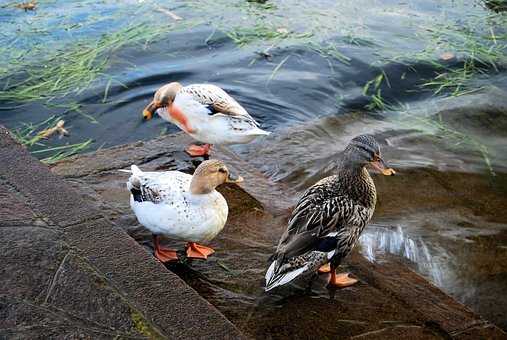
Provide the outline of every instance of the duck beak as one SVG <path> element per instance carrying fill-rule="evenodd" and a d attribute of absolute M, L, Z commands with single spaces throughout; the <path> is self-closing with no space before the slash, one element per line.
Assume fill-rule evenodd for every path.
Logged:
<path fill-rule="evenodd" d="M 380 158 L 376 161 L 370 162 L 371 166 L 380 172 L 384 175 L 388 176 L 395 175 L 396 171 L 391 168 L 388 167 L 384 161 Z"/>
<path fill-rule="evenodd" d="M 156 110 L 160 107 L 161 107 L 160 103 L 155 101 L 152 101 L 151 103 L 146 106 L 142 113 L 143 115 L 143 119 L 146 120 L 150 120 L 153 116 Z"/>
<path fill-rule="evenodd" d="M 243 178 L 241 176 L 237 176 L 230 173 L 229 172 L 227 179 L 226 178 L 226 183 L 239 183 L 243 182 Z"/>

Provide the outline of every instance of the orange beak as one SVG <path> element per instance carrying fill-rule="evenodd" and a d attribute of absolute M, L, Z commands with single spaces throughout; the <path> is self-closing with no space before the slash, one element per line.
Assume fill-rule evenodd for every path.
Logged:
<path fill-rule="evenodd" d="M 390 169 L 380 157 L 378 160 L 369 163 L 372 165 L 373 169 L 374 168 L 380 172 L 384 175 L 388 176 L 395 175 L 396 171 L 391 168 Z"/>
<path fill-rule="evenodd" d="M 142 113 L 143 115 L 143 119 L 146 120 L 150 120 L 153 116 L 156 110 L 161 107 L 161 103 L 156 101 L 152 101 L 151 103 L 146 106 Z"/>

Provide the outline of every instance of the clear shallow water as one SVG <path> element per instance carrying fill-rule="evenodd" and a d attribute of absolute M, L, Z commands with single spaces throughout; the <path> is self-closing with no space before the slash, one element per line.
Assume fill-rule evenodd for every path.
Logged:
<path fill-rule="evenodd" d="M 505 316 L 491 306 L 491 302 L 503 295 L 507 284 L 505 227 L 507 220 L 500 203 L 482 207 L 505 196 L 507 120 L 505 57 L 506 16 L 487 9 L 481 1 L 362 1 L 268 1 L 263 4 L 245 1 L 213 1 L 185 2 L 127 1 L 119 5 L 114 1 L 39 1 L 36 11 L 23 12 L 6 1 L 0 6 L 1 41 L 0 82 L 0 123 L 15 129 L 22 123 L 36 123 L 54 115 L 64 117 L 71 133 L 70 137 L 44 142 L 45 146 L 33 145 L 34 150 L 94 139 L 91 149 L 150 139 L 164 133 L 177 132 L 176 128 L 156 119 L 144 124 L 140 113 L 159 85 L 176 80 L 183 83 L 210 82 L 223 87 L 252 113 L 272 135 L 251 145 L 233 147 L 234 151 L 254 164 L 268 176 L 300 192 L 332 171 L 338 153 L 346 142 L 359 133 L 373 133 L 384 143 L 384 156 L 402 173 L 416 168 L 439 170 L 426 189 L 432 192 L 426 205 L 424 190 L 413 189 L 411 196 L 391 207 L 380 195 L 378 219 L 387 218 L 386 228 L 370 228 L 362 238 L 362 253 L 377 262 L 385 251 L 406 258 L 411 266 L 448 292 L 506 328 Z M 64 91 L 56 91 L 61 83 L 72 77 L 72 72 L 47 87 L 42 100 L 17 100 L 12 96 L 36 75 L 39 82 L 53 78 L 37 71 L 61 61 L 58 57 L 76 46 L 83 50 L 96 50 L 94 44 L 119 32 L 121 37 L 128 36 L 129 29 L 139 30 L 122 44 L 116 43 L 92 61 L 94 65 L 106 62 L 91 81 L 85 77 Z M 478 72 L 463 67 L 473 57 L 483 61 Z M 438 93 L 442 78 L 453 84 Z M 406 185 L 414 187 L 425 178 L 417 177 Z M 170 10 L 184 19 L 177 21 L 166 13 Z M 452 70 L 464 70 L 465 80 L 458 77 Z M 386 189 L 380 194 L 396 190 L 381 182 Z M 465 95 L 451 98 L 454 91 Z M 235 290 L 222 291 L 226 297 Z M 63 63 L 79 63 L 78 58 Z M 445 53 L 454 57 L 444 61 Z M 453 201 L 452 196 L 467 198 Z"/>

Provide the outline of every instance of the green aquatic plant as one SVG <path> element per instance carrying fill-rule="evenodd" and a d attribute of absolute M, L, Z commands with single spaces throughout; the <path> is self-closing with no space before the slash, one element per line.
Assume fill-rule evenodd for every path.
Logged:
<path fill-rule="evenodd" d="M 40 160 L 47 164 L 51 164 L 69 157 L 84 151 L 90 146 L 93 141 L 91 139 L 78 143 L 55 146 L 51 147 L 47 145 L 47 141 L 41 132 L 55 125 L 62 117 L 52 116 L 47 119 L 36 124 L 30 123 L 22 123 L 20 127 L 11 130 L 13 137 L 20 143 L 28 147 L 31 153 L 42 159 Z"/>
<path fill-rule="evenodd" d="M 386 108 L 387 104 L 382 96 L 382 91 L 381 87 L 382 83 L 386 83 L 386 85 L 391 89 L 391 85 L 387 76 L 384 70 L 381 70 L 381 73 L 374 78 L 368 81 L 363 87 L 363 96 L 370 96 L 370 103 L 364 107 L 369 110 L 382 110 Z"/>
<path fill-rule="evenodd" d="M 275 25 L 268 23 L 259 21 L 254 25 L 250 27 L 246 26 L 238 26 L 226 31 L 225 33 L 237 46 L 242 47 L 254 43 L 263 43 L 273 41 L 280 41 L 288 39 L 292 39 L 296 40 L 311 37 L 313 33 L 305 32 L 299 33 L 290 31 L 286 28 L 282 27 L 276 27 Z"/>
<path fill-rule="evenodd" d="M 392 55 L 392 51 L 384 49 L 380 50 L 381 57 L 379 61 L 383 63 L 397 63 L 407 66 L 409 70 L 417 72 L 413 65 L 420 64 L 429 65 L 435 69 L 431 77 L 421 78 L 419 85 L 421 89 L 431 91 L 436 95 L 442 95 L 459 96 L 480 90 L 483 87 L 474 81 L 484 75 L 496 72 L 507 63 L 507 37 L 504 32 L 507 25 L 506 17 L 496 15 L 490 16 L 471 16 L 462 21 L 455 22 L 443 20 L 428 26 L 420 26 L 416 34 L 417 40 L 423 47 L 418 51 Z M 414 42 L 413 36 L 405 38 L 409 42 Z"/>
<path fill-rule="evenodd" d="M 505 40 L 501 41 L 495 34 L 493 28 L 490 27 L 487 35 L 468 29 L 458 29 L 446 27 L 439 31 L 437 36 L 439 44 L 449 51 L 450 56 L 458 61 L 458 65 L 446 66 L 442 63 L 440 65 L 440 70 L 434 78 L 422 84 L 423 87 L 428 87 L 432 88 L 435 94 L 439 94 L 445 90 L 453 96 L 457 96 L 477 91 L 480 87 L 472 88 L 471 81 L 481 74 L 485 74 L 492 71 L 498 73 L 498 65 L 503 63 L 507 60 L 505 54 L 507 47 Z"/>
<path fill-rule="evenodd" d="M 409 105 L 404 105 L 400 103 L 396 105 L 389 105 L 385 106 L 386 112 L 394 112 L 398 114 L 401 119 L 402 124 L 408 125 L 411 129 L 415 129 L 430 135 L 435 135 L 446 140 L 451 147 L 455 148 L 462 147 L 466 147 L 470 150 L 476 151 L 480 154 L 483 161 L 490 174 L 494 176 L 496 175 L 492 166 L 491 159 L 492 155 L 488 147 L 478 139 L 468 133 L 458 130 L 447 124 L 440 113 L 430 116 L 413 114 Z"/>
<path fill-rule="evenodd" d="M 281 68 L 287 61 L 290 57 L 291 56 L 290 54 L 285 57 L 285 58 L 281 60 L 273 70 L 268 79 L 266 83 L 267 86 L 275 76 L 277 73 Z"/>
<path fill-rule="evenodd" d="M 49 52 L 42 61 L 34 62 L 22 60 L 18 62 L 14 61 L 10 67 L 1 69 L 0 74 L 0 81 L 3 85 L 3 89 L 0 93 L 0 101 L 11 102 L 25 102 L 39 100 L 43 100 L 48 103 L 58 98 L 64 97 L 70 94 L 79 94 L 88 89 L 94 81 L 103 76 L 106 69 L 110 66 L 112 53 L 117 50 L 128 45 L 139 44 L 146 44 L 170 30 L 170 25 L 148 25 L 144 23 L 130 25 L 115 32 L 106 34 L 97 39 L 83 39 L 61 49 Z"/>
<path fill-rule="evenodd" d="M 307 45 L 310 49 L 316 52 L 321 56 L 325 58 L 332 58 L 346 65 L 350 64 L 351 59 L 344 54 L 338 50 L 337 44 L 329 41 L 326 42 L 324 41 L 319 43 L 309 42 Z"/>

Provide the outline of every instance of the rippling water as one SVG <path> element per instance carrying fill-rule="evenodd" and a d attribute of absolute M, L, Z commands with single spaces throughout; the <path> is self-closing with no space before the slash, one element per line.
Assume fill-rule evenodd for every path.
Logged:
<path fill-rule="evenodd" d="M 15 129 L 23 123 L 38 123 L 53 115 L 64 117 L 71 133 L 71 137 L 44 142 L 46 148 L 93 139 L 92 149 L 148 139 L 178 130 L 157 118 L 145 124 L 141 119 L 141 111 L 159 85 L 175 80 L 185 83 L 210 82 L 225 88 L 267 129 L 275 133 L 250 145 L 231 147 L 235 152 L 255 165 L 268 176 L 300 192 L 324 176 L 330 174 L 346 142 L 359 133 L 374 133 L 383 145 L 385 158 L 399 171 L 403 184 L 398 187 L 376 178 L 381 189 L 375 222 L 390 222 L 367 229 L 361 240 L 362 253 L 372 261 L 380 261 L 385 253 L 397 255 L 435 284 L 506 328 L 505 312 L 492 302 L 503 298 L 507 277 L 506 203 L 501 200 L 506 195 L 507 139 L 507 80 L 505 51 L 507 19 L 504 13 L 490 11 L 487 1 L 386 1 L 371 0 L 349 1 L 193 1 L 187 2 L 131 1 L 38 1 L 37 10 L 25 12 L 8 3 L 0 7 L 0 20 L 2 24 L 0 74 L 0 123 Z M 75 45 L 85 50 L 101 39 L 132 28 L 147 36 L 133 44 L 127 41 L 94 60 L 105 65 L 90 83 L 83 80 L 64 92 L 53 92 L 63 82 L 75 75 L 70 73 L 45 89 L 47 97 L 37 100 L 16 100 L 14 96 L 34 92 L 30 80 Z M 235 295 L 234 289 L 217 288 L 214 294 L 224 294 L 224 301 L 247 299 L 244 295 Z M 470 67 L 470 59 L 481 66 L 478 71 Z M 169 9 L 183 19 L 178 21 L 168 14 Z M 42 82 L 49 76 L 42 73 L 37 81 Z M 31 149 L 42 150 L 37 143 Z M 35 154 L 43 159 L 46 152 Z"/>
<path fill-rule="evenodd" d="M 415 238 L 405 234 L 401 226 L 393 228 L 371 225 L 363 234 L 359 241 L 361 248 L 361 253 L 372 262 L 378 261 L 378 255 L 391 254 L 397 255 L 406 259 L 416 268 L 418 272 L 422 273 L 433 282 L 436 286 L 442 286 L 444 281 L 443 277 L 448 271 L 444 263 L 439 263 L 434 260 L 433 252 L 421 237 Z M 443 255 L 447 255 L 444 248 L 439 251 L 444 251 Z"/>

